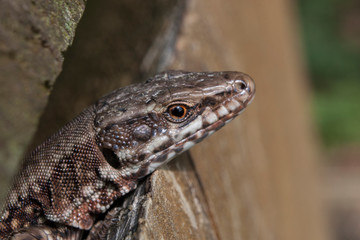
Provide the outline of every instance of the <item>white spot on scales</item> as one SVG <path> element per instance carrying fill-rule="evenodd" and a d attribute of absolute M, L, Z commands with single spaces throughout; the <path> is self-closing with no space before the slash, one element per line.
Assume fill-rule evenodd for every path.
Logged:
<path fill-rule="evenodd" d="M 171 152 L 169 153 L 168 154 L 166 160 L 161 162 L 151 162 L 149 165 L 148 170 L 148 174 L 153 172 L 154 171 L 159 167 L 164 164 L 168 162 L 176 156 L 175 152 Z"/>
<path fill-rule="evenodd" d="M 231 111 L 235 111 L 240 105 L 240 103 L 234 99 L 231 100 L 231 101 L 226 104 L 228 109 Z"/>
<path fill-rule="evenodd" d="M 229 112 L 226 108 L 227 107 L 221 106 L 216 110 L 216 111 L 219 117 L 222 117 L 230 113 Z"/>
<path fill-rule="evenodd" d="M 189 141 L 185 143 L 183 147 L 183 151 L 185 151 L 189 149 L 195 145 L 197 143 L 191 142 L 193 141 Z"/>
<path fill-rule="evenodd" d="M 151 140 L 151 144 L 149 144 L 145 150 L 146 151 L 153 152 L 154 150 L 155 149 L 162 145 L 166 142 L 169 141 L 169 137 L 165 135 L 161 136 L 159 136 L 154 138 L 152 142 Z"/>
<path fill-rule="evenodd" d="M 200 114 L 199 116 L 186 126 L 185 125 L 184 129 L 179 132 L 178 136 L 176 136 L 175 141 L 177 142 L 182 140 L 183 138 L 184 140 L 184 136 L 188 134 L 192 134 L 196 132 L 197 130 L 201 129 L 203 124 L 202 121 L 202 117 Z"/>
<path fill-rule="evenodd" d="M 206 121 L 209 125 L 212 124 L 218 120 L 218 118 L 216 114 L 210 110 L 212 112 L 210 112 L 205 115 L 204 116 L 204 121 Z"/>

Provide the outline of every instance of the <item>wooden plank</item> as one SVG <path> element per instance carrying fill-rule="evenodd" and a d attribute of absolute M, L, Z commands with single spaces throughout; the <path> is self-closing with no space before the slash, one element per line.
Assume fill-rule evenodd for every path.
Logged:
<path fill-rule="evenodd" d="M 195 147 L 191 152 L 208 207 L 214 229 L 220 239 L 327 239 L 328 235 L 319 185 L 319 155 L 308 111 L 308 98 L 309 94 L 300 52 L 293 6 L 284 1 L 274 1 L 267 3 L 260 1 L 234 1 L 197 0 L 189 2 L 188 11 L 185 16 L 182 34 L 178 40 L 174 61 L 170 67 L 197 71 L 212 70 L 239 70 L 247 72 L 255 79 L 258 91 L 254 102 L 243 115 L 221 131 Z M 169 175 L 175 174 L 161 169 L 152 178 Z M 175 175 L 184 175 L 183 171 L 176 171 Z M 175 213 L 169 211 L 169 219 Z M 187 185 L 187 182 L 180 182 L 179 185 Z M 160 227 L 152 231 L 161 231 Z M 162 199 L 167 199 L 167 192 Z M 172 166 L 179 164 L 175 161 Z"/>

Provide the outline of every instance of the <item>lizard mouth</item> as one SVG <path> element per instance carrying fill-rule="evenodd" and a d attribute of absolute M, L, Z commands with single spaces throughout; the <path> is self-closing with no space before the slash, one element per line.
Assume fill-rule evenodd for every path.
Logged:
<path fill-rule="evenodd" d="M 155 153 L 143 162 L 141 166 L 134 166 L 132 173 L 141 178 L 142 177 L 147 175 L 152 172 L 160 166 L 168 162 L 178 154 L 187 150 L 204 139 L 209 136 L 239 115 L 252 101 L 255 95 L 255 85 L 251 78 L 243 80 L 234 80 L 232 87 L 233 96 L 227 98 L 213 108 L 207 107 L 202 114 L 196 117 L 194 121 L 200 121 L 201 127 L 193 133 L 161 151 Z"/>

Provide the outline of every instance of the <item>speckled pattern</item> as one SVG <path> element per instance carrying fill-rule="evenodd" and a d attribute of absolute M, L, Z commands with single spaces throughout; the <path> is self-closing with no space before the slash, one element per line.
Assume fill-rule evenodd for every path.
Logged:
<path fill-rule="evenodd" d="M 30 239 L 37 236 L 41 239 L 78 239 L 82 234 L 75 229 L 90 230 L 94 224 L 98 214 L 106 212 L 114 201 L 135 188 L 138 181 L 180 153 L 188 149 L 226 124 L 241 112 L 253 99 L 255 91 L 254 83 L 248 75 L 237 72 L 220 72 L 198 73 L 175 71 L 169 71 L 157 75 L 143 83 L 119 89 L 102 98 L 94 105 L 85 110 L 46 141 L 26 156 L 9 194 L 0 222 L 0 235 L 2 239 L 12 236 L 18 239 Z"/>

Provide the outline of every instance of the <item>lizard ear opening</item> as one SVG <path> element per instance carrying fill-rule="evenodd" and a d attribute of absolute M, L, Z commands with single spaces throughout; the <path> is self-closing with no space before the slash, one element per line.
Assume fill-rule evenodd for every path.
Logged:
<path fill-rule="evenodd" d="M 118 169 L 120 166 L 120 162 L 116 154 L 110 149 L 104 148 L 103 147 L 102 152 L 106 160 L 113 168 Z"/>

